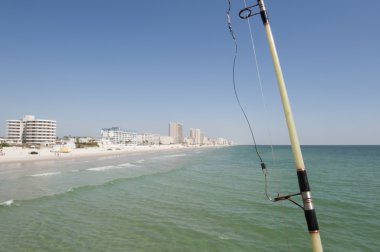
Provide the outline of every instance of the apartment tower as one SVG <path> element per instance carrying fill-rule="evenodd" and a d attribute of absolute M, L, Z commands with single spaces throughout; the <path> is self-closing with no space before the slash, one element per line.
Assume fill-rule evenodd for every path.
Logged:
<path fill-rule="evenodd" d="M 201 131 L 202 130 L 198 129 L 191 128 L 190 131 L 190 139 L 191 139 L 193 144 L 198 145 L 203 144 L 203 138 L 201 132 Z"/>
<path fill-rule="evenodd" d="M 170 135 L 173 139 L 173 141 L 175 144 L 179 144 L 183 143 L 183 131 L 182 124 L 177 122 L 170 122 L 169 125 L 169 137 Z"/>

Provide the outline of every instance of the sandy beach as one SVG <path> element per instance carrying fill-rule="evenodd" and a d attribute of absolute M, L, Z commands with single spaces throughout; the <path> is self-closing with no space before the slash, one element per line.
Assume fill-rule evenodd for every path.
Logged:
<path fill-rule="evenodd" d="M 121 146 L 103 147 L 81 148 L 77 149 L 73 149 L 68 153 L 55 152 L 52 148 L 46 148 L 36 149 L 32 148 L 10 147 L 4 147 L 0 156 L 0 163 L 19 162 L 37 161 L 48 160 L 55 160 L 95 156 L 120 155 L 126 155 L 134 153 L 145 152 L 149 152 L 166 151 L 182 149 L 195 148 L 201 148 L 199 147 L 189 147 L 181 145 L 157 145 L 153 146 Z M 38 154 L 30 154 L 35 151 Z"/>

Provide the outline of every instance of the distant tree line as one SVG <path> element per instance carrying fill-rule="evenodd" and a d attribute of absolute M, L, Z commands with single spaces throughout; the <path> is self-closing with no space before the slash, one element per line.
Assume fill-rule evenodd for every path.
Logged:
<path fill-rule="evenodd" d="M 11 145 L 7 143 L 0 143 L 0 147 L 10 147 Z"/>
<path fill-rule="evenodd" d="M 98 143 L 94 140 L 87 142 L 79 142 L 79 138 L 77 138 L 75 143 L 76 147 L 76 148 L 80 148 L 95 147 L 99 147 Z"/>

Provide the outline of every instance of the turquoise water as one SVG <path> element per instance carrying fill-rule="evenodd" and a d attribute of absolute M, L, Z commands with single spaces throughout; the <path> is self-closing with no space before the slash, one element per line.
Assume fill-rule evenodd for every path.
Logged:
<path fill-rule="evenodd" d="M 272 203 L 265 198 L 263 175 L 251 146 L 236 146 L 216 149 L 197 149 L 135 155 L 26 163 L 0 164 L 0 218 L 0 251 L 303 251 L 310 251 L 309 237 L 301 209 L 289 202 Z M 320 226 L 322 240 L 325 251 L 378 251 L 380 232 L 380 223 L 378 210 L 380 206 L 380 146 L 304 146 L 303 151 Z M 277 146 L 273 158 L 269 147 L 260 147 L 269 169 L 269 190 L 271 195 L 292 193 L 297 192 L 297 182 L 290 147 Z"/>

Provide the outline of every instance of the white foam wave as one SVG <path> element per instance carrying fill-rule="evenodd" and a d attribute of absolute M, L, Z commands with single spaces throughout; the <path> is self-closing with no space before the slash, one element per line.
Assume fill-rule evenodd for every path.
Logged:
<path fill-rule="evenodd" d="M 168 157 L 179 157 L 188 156 L 188 154 L 175 154 L 171 155 L 166 156 Z"/>
<path fill-rule="evenodd" d="M 140 164 L 146 161 L 143 159 L 142 159 L 137 161 L 134 163 L 139 163 Z"/>
<path fill-rule="evenodd" d="M 230 238 L 222 235 L 218 235 L 218 238 L 222 240 L 230 240 Z"/>
<path fill-rule="evenodd" d="M 180 157 L 188 156 L 188 154 L 171 154 L 173 155 L 168 155 L 155 158 L 157 159 L 166 159 Z"/>
<path fill-rule="evenodd" d="M 115 169 L 121 169 L 127 167 L 137 167 L 139 166 L 131 163 L 126 163 L 122 164 L 109 166 L 96 167 L 87 169 L 89 171 L 105 171 Z"/>
<path fill-rule="evenodd" d="M 122 167 L 135 167 L 139 166 L 131 163 L 126 163 L 124 164 L 120 164 L 117 166 Z"/>
<path fill-rule="evenodd" d="M 12 198 L 11 200 L 5 201 L 1 203 L 0 202 L 0 206 L 11 206 L 14 202 L 14 201 Z"/>
<path fill-rule="evenodd" d="M 112 166 L 101 166 L 103 167 L 99 167 L 89 168 L 86 170 L 90 171 L 104 171 L 117 168 L 118 167 Z"/>
<path fill-rule="evenodd" d="M 61 174 L 61 172 L 49 172 L 47 173 L 42 173 L 30 175 L 32 177 L 38 177 L 47 176 L 51 176 Z"/>

